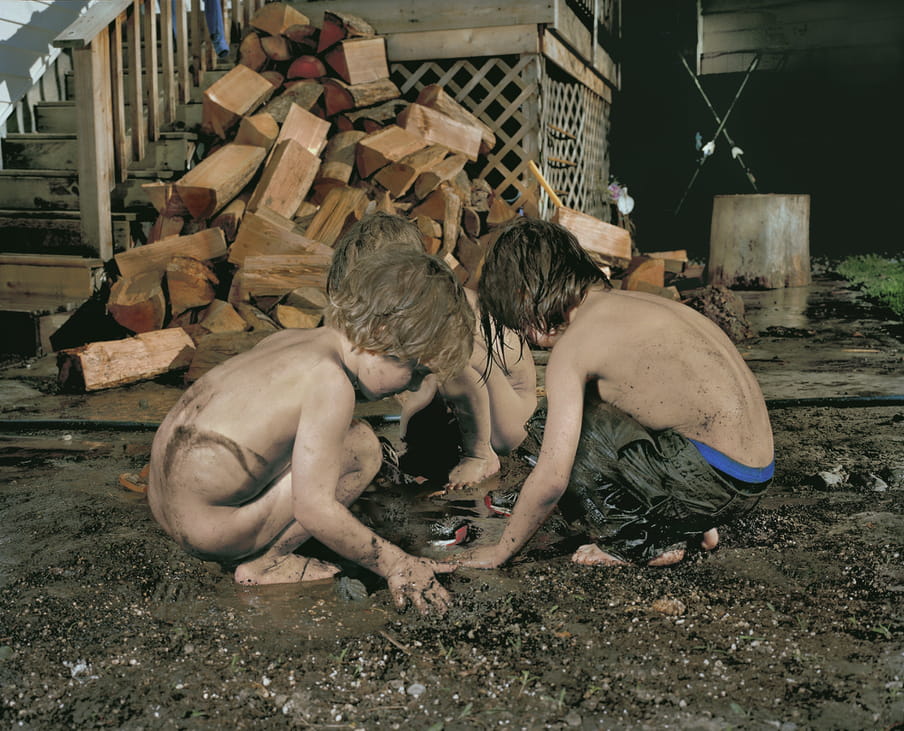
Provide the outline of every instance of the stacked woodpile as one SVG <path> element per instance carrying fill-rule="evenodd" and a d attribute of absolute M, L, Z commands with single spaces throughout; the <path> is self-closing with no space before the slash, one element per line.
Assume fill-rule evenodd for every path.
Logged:
<path fill-rule="evenodd" d="M 260 8 L 240 46 L 239 63 L 203 93 L 202 137 L 207 154 L 178 181 L 143 186 L 158 215 L 145 244 L 114 255 L 118 273 L 107 300 L 107 312 L 134 337 L 79 346 L 59 352 L 60 378 L 65 387 L 91 391 L 154 377 L 165 371 L 188 367 L 188 381 L 279 328 L 318 326 L 333 246 L 349 225 L 375 209 L 401 215 L 417 223 L 426 250 L 444 258 L 466 286 L 476 286 L 485 249 L 496 228 L 518 214 L 481 179 L 470 179 L 465 169 L 495 148 L 494 132 L 437 85 L 425 87 L 413 100 L 405 100 L 390 78 L 384 39 L 359 16 L 326 11 L 319 25 L 286 3 L 271 2 Z M 662 260 L 653 259 L 637 265 L 657 271 L 661 288 Z M 523 201 L 524 213 L 537 215 L 534 201 Z"/>

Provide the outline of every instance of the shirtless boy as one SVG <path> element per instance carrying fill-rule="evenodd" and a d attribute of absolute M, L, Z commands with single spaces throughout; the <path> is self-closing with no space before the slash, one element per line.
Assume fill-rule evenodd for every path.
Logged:
<path fill-rule="evenodd" d="M 402 396 L 401 431 L 403 440 L 409 444 L 409 453 L 402 458 L 411 457 L 417 448 L 413 443 L 421 431 L 417 414 L 427 415 L 426 409 L 437 395 L 450 404 L 456 417 L 462 448 L 461 457 L 448 473 L 447 486 L 453 489 L 475 484 L 500 470 L 499 454 L 508 454 L 525 439 L 524 424 L 536 408 L 536 371 L 530 351 L 514 333 L 506 331 L 503 340 L 496 344 L 497 350 L 504 347 L 506 368 L 491 367 L 486 379 L 482 378 L 488 362 L 485 340 L 476 336 L 471 358 L 466 367 L 441 383 L 435 376 L 428 376 L 419 390 Z M 364 217 L 350 228 L 336 244 L 328 281 L 328 289 L 337 287 L 347 270 L 364 255 L 385 248 L 423 250 L 421 234 L 414 224 L 400 217 L 379 212 Z M 477 318 L 477 294 L 466 287 L 465 294 Z M 436 434 L 424 434 L 425 440 L 435 440 Z"/>
<path fill-rule="evenodd" d="M 185 550 L 195 556 L 234 567 L 236 581 L 243 584 L 289 583 L 327 578 L 339 571 L 337 566 L 294 553 L 309 537 L 385 578 L 397 607 L 404 608 L 409 600 L 421 611 L 445 611 L 450 597 L 434 575 L 451 571 L 453 566 L 411 556 L 366 528 L 347 508 L 370 483 L 380 467 L 381 453 L 377 437 L 365 423 L 353 419 L 357 390 L 370 400 L 417 388 L 427 374 L 457 372 L 467 363 L 474 337 L 474 318 L 459 284 L 445 263 L 422 252 L 387 251 L 375 254 L 350 270 L 324 309 L 325 326 L 317 329 L 291 329 L 272 334 L 252 349 L 212 369 L 189 388 L 160 426 L 152 446 L 148 498 L 155 519 Z"/>
<path fill-rule="evenodd" d="M 479 287 L 484 333 L 510 328 L 535 345 L 551 349 L 545 380 L 548 408 L 538 461 L 524 484 L 499 543 L 462 555 L 462 564 L 486 568 L 502 565 L 525 545 L 563 496 L 580 510 L 598 542 L 578 548 L 571 560 L 586 565 L 629 563 L 668 565 L 684 558 L 687 541 L 699 541 L 704 549 L 712 549 L 718 541 L 717 528 L 751 507 L 769 484 L 774 470 L 772 430 L 760 387 L 733 344 L 716 324 L 689 307 L 655 295 L 614 289 L 568 231 L 561 226 L 533 219 L 519 219 L 502 232 L 487 254 Z"/>

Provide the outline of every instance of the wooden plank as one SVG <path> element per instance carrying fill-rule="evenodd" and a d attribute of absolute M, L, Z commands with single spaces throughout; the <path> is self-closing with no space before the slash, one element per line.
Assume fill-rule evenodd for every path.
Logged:
<path fill-rule="evenodd" d="M 142 65 L 141 56 L 141 33 L 140 12 L 142 0 L 135 0 L 128 22 L 129 93 L 132 140 L 132 160 L 140 160 L 144 158 L 146 130 L 143 106 L 144 102 Z M 82 99 L 82 95 L 77 95 L 78 100 Z"/>
<path fill-rule="evenodd" d="M 110 191 L 113 187 L 114 157 L 113 149 L 112 112 L 109 80 L 109 33 L 103 29 L 87 48 L 77 48 L 72 51 L 75 73 L 77 95 L 80 101 L 77 107 L 78 130 L 81 141 L 78 169 L 78 190 L 82 227 L 83 243 L 93 249 L 102 259 L 107 260 L 113 256 L 113 240 Z"/>
<path fill-rule="evenodd" d="M 77 167 L 80 144 L 75 133 L 32 133 L 30 134 L 10 134 L 3 141 L 3 164 L 9 169 L 36 170 L 75 171 Z M 186 133 L 162 133 L 161 139 L 149 145 L 148 153 L 142 164 L 133 163 L 133 169 L 146 169 L 155 167 L 180 171 L 185 169 L 188 157 L 194 144 L 193 135 Z M 125 174 L 129 171 L 123 171 L 124 175 L 116 180 L 125 180 Z"/>
<path fill-rule="evenodd" d="M 172 124 L 176 118 L 176 108 L 177 90 L 175 64 L 175 53 L 173 12 L 161 12 L 159 16 L 161 38 L 160 39 L 163 100 L 163 120 L 165 124 Z"/>
<path fill-rule="evenodd" d="M 31 295 L 83 299 L 90 297 L 93 293 L 97 272 L 102 265 L 101 260 L 74 256 L 52 255 L 0 254 L 0 288 L 8 295 Z"/>
<path fill-rule="evenodd" d="M 187 236 L 176 236 L 116 254 L 114 258 L 121 274 L 128 277 L 149 271 L 165 272 L 167 263 L 175 256 L 189 256 L 202 261 L 218 259 L 226 255 L 227 249 L 224 235 L 220 228 L 209 228 Z"/>
<path fill-rule="evenodd" d="M 556 4 L 556 18 L 549 29 L 554 31 L 564 43 L 568 45 L 579 59 L 581 63 L 593 68 L 596 61 L 595 71 L 601 74 L 614 88 L 619 88 L 620 84 L 617 67 L 603 48 L 596 43 L 592 33 L 575 14 L 565 0 L 559 0 Z"/>
<path fill-rule="evenodd" d="M 93 41 L 95 37 L 132 4 L 133 0 L 107 0 L 92 6 L 74 22 L 53 39 L 53 47 L 60 48 L 84 49 Z"/>
<path fill-rule="evenodd" d="M 606 81 L 616 88 L 618 75 L 617 68 L 610 58 L 607 64 L 603 64 L 608 73 L 601 78 L 595 73 L 580 59 L 576 56 L 554 35 L 545 30 L 542 34 L 542 51 L 545 57 L 554 63 L 560 68 L 606 101 L 611 104 L 612 100 L 612 92 Z"/>
<path fill-rule="evenodd" d="M 246 257 L 250 256 L 270 254 L 319 254 L 328 258 L 332 257 L 332 249 L 326 245 L 302 235 L 296 231 L 293 222 L 267 209 L 261 209 L 255 213 L 247 212 L 244 216 L 235 241 L 229 249 L 228 256 L 229 262 L 241 267 Z"/>
<path fill-rule="evenodd" d="M 176 17 L 176 64 L 179 82 L 179 99 L 181 103 L 186 104 L 190 102 L 192 85 L 189 69 L 188 26 L 186 13 L 185 0 L 173 0 Z"/>
<path fill-rule="evenodd" d="M 124 76 L 123 51 L 123 16 L 119 15 L 111 27 L 111 40 L 110 59 L 112 123 L 114 154 L 115 178 L 119 183 L 126 179 L 130 160 L 129 153 L 129 139 L 126 132 Z"/>
<path fill-rule="evenodd" d="M 455 58 L 465 58 L 478 56 L 535 53 L 539 52 L 539 33 L 536 25 L 506 25 L 487 28 L 472 28 L 394 33 L 385 35 L 388 58 L 393 62 Z"/>
<path fill-rule="evenodd" d="M 147 95 L 148 139 L 152 141 L 159 139 L 161 121 L 159 113 L 158 100 L 159 92 L 157 71 L 158 67 L 157 58 L 157 30 L 155 4 L 154 0 L 149 0 L 144 6 L 145 19 L 144 40 L 145 67 L 148 71 L 146 75 L 147 85 Z M 170 4 L 164 2 L 164 6 Z"/>

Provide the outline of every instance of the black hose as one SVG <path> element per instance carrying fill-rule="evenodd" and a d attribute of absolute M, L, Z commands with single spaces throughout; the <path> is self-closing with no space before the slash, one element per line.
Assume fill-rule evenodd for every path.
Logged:
<path fill-rule="evenodd" d="M 135 421 L 72 419 L 0 419 L 0 431 L 52 430 L 59 429 L 84 430 L 110 430 L 133 431 L 155 430 L 160 426 L 160 422 L 152 421 Z M 766 404 L 768 409 L 776 409 L 806 407 L 833 407 L 838 408 L 887 406 L 904 405 L 904 394 L 899 395 L 869 396 L 847 396 L 777 399 L 767 399 Z M 400 417 L 396 414 L 364 416 L 364 420 L 375 426 L 398 422 Z"/>

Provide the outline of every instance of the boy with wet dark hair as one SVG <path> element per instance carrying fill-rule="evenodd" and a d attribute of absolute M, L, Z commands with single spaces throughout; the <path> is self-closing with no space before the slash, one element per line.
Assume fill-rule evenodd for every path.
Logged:
<path fill-rule="evenodd" d="M 688 306 L 650 294 L 614 289 L 568 230 L 556 224 L 523 218 L 505 228 L 487 254 L 479 287 L 483 332 L 488 339 L 509 328 L 534 345 L 550 349 L 545 382 L 549 412 L 539 412 L 528 427 L 541 441 L 537 463 L 525 482 L 499 543 L 462 556 L 462 564 L 488 568 L 503 564 L 523 547 L 564 495 L 563 508 L 577 509 L 598 540 L 577 550 L 571 560 L 585 565 L 635 563 L 664 566 L 682 560 L 688 540 L 699 542 L 704 549 L 714 548 L 719 538 L 716 528 L 750 509 L 767 488 L 774 471 L 772 430 L 760 387 L 733 344 L 717 325 Z"/>
<path fill-rule="evenodd" d="M 434 576 L 455 567 L 412 556 L 364 527 L 348 509 L 377 473 L 382 456 L 377 437 L 366 423 L 353 419 L 357 391 L 372 400 L 417 387 L 432 372 L 441 378 L 461 370 L 468 361 L 474 337 L 474 318 L 463 291 L 448 266 L 423 252 L 388 250 L 375 253 L 354 265 L 331 293 L 324 315 L 326 326 L 314 329 L 289 329 L 270 335 L 251 350 L 227 360 L 193 383 L 162 423 L 152 445 L 148 495 L 151 512 L 164 529 L 190 554 L 235 568 L 235 581 L 245 584 L 287 583 L 329 578 L 339 570 L 337 566 L 294 553 L 310 538 L 385 578 L 396 604 L 401 608 L 410 600 L 420 611 L 445 611 L 450 597 Z"/>
<path fill-rule="evenodd" d="M 446 478 L 448 487 L 457 488 L 475 484 L 500 470 L 499 454 L 507 454 L 516 448 L 526 436 L 524 425 L 536 408 L 536 372 L 530 351 L 513 333 L 505 332 L 497 344 L 500 353 L 504 349 L 507 368 L 492 367 L 483 378 L 488 360 L 484 338 L 475 337 L 473 353 L 467 366 L 444 381 L 430 375 L 416 392 L 402 394 L 401 435 L 408 448 L 400 460 L 402 469 L 412 474 Z M 384 249 L 422 249 L 421 233 L 414 224 L 400 217 L 379 212 L 364 217 L 350 227 L 336 244 L 328 278 L 328 290 L 337 287 L 349 267 L 366 255 Z M 473 290 L 465 289 L 465 294 L 474 312 L 476 329 L 477 297 Z M 455 419 L 450 422 L 446 414 L 446 403 L 451 406 Z"/>

